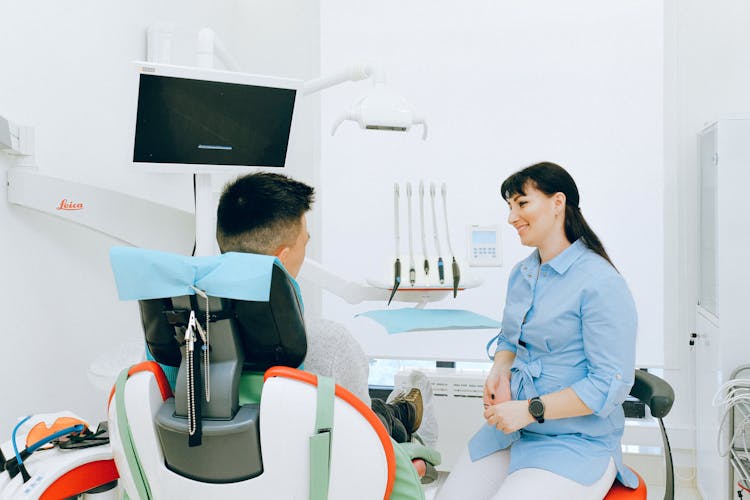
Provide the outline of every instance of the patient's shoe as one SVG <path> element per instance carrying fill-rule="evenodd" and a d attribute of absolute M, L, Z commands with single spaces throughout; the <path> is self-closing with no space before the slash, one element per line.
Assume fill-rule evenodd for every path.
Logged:
<path fill-rule="evenodd" d="M 407 393 L 401 392 L 397 394 L 390 400 L 389 404 L 393 406 L 398 415 L 399 419 L 410 434 L 414 433 L 420 426 L 422 422 L 423 410 L 423 402 L 421 393 L 418 388 L 411 388 Z"/>
<path fill-rule="evenodd" d="M 413 388 L 419 389 L 422 401 L 422 416 L 420 425 L 416 432 L 422 443 L 429 448 L 436 448 L 438 437 L 438 425 L 435 413 L 434 402 L 434 398 L 432 386 L 426 374 L 418 370 L 414 370 L 405 377 L 400 379 L 390 396 L 388 398 L 388 402 L 392 402 L 394 398 L 400 394 L 407 393 Z"/>

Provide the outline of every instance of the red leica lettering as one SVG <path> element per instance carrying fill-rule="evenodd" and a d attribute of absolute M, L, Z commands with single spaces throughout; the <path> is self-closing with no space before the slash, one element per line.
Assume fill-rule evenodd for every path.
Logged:
<path fill-rule="evenodd" d="M 62 199 L 60 203 L 56 208 L 56 210 L 81 210 L 85 207 L 83 203 L 77 203 L 71 202 L 66 199 Z"/>

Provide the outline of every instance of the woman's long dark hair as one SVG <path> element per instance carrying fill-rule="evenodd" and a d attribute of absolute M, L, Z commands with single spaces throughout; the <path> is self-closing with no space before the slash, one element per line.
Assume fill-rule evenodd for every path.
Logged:
<path fill-rule="evenodd" d="M 566 237 L 571 244 L 581 237 L 584 244 L 615 267 L 604 248 L 600 240 L 584 219 L 579 207 L 579 193 L 574 180 L 566 170 L 557 164 L 549 162 L 541 162 L 525 168 L 509 176 L 501 185 L 501 194 L 507 202 L 516 194 L 525 195 L 524 187 L 529 183 L 535 188 L 549 196 L 559 192 L 565 194 L 566 198 L 564 229 Z"/>

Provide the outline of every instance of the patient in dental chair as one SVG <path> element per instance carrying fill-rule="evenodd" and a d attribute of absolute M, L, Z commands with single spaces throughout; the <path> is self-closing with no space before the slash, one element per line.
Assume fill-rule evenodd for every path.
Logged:
<path fill-rule="evenodd" d="M 291 277 L 296 278 L 304 261 L 306 248 L 310 236 L 307 230 L 306 214 L 314 200 L 314 188 L 280 174 L 261 172 L 241 177 L 228 185 L 222 194 L 217 213 L 217 240 L 222 252 L 242 252 L 277 256 Z M 433 415 L 423 417 L 424 399 L 433 396 L 426 378 L 422 373 L 416 386 L 394 391 L 388 401 L 370 400 L 367 383 L 369 368 L 367 359 L 359 344 L 343 326 L 329 320 L 308 321 L 308 350 L 304 365 L 305 370 L 332 378 L 370 406 L 396 442 L 409 442 L 422 423 L 429 421 L 430 429 L 436 429 Z M 428 432 L 428 446 L 434 446 L 434 432 Z"/>
<path fill-rule="evenodd" d="M 437 436 L 437 424 L 431 408 L 432 390 L 429 381 L 424 373 L 415 371 L 410 374 L 407 384 L 402 387 L 396 387 L 386 402 L 380 399 L 371 399 L 368 392 L 369 362 L 360 345 L 343 325 L 326 319 L 318 319 L 306 322 L 309 341 L 305 369 L 312 372 L 334 377 L 343 386 L 372 408 L 395 441 L 401 443 L 411 441 L 414 433 L 418 431 L 418 437 L 427 447 L 435 447 Z"/>

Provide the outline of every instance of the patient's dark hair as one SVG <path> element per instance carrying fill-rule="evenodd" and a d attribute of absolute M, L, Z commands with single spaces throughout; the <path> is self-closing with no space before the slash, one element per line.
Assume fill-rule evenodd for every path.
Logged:
<path fill-rule="evenodd" d="M 502 183 L 501 193 L 506 202 L 516 195 L 525 195 L 525 188 L 527 183 L 550 197 L 559 192 L 565 194 L 566 200 L 564 228 L 566 237 L 571 244 L 580 238 L 586 246 L 609 262 L 614 267 L 601 241 L 587 223 L 579 208 L 579 191 L 572 177 L 563 167 L 551 162 L 541 162 L 525 168 L 511 175 Z"/>
<path fill-rule="evenodd" d="M 280 174 L 265 172 L 259 172 L 240 177 L 226 186 L 221 196 L 217 213 L 217 241 L 222 252 L 240 252 L 272 255 L 280 246 L 293 244 L 299 233 L 302 215 L 309 211 L 314 200 L 314 188 Z"/>

